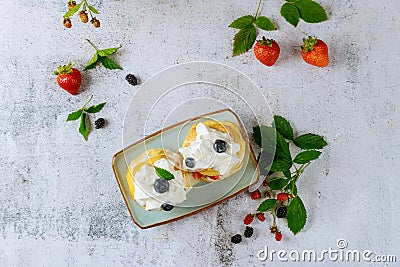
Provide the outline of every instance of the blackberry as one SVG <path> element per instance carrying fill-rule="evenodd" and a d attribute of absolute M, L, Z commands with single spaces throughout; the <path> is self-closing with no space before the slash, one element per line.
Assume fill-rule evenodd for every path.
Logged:
<path fill-rule="evenodd" d="M 125 78 L 128 83 L 133 86 L 136 86 L 138 83 L 138 81 L 136 77 L 132 74 L 128 74 Z"/>
<path fill-rule="evenodd" d="M 95 124 L 95 128 L 98 129 L 102 128 L 105 124 L 105 120 L 104 118 L 100 118 L 96 120 L 94 124 Z"/>
<path fill-rule="evenodd" d="M 231 242 L 235 243 L 233 244 L 237 244 L 241 242 L 242 242 L 242 236 L 239 234 L 237 234 L 231 237 Z"/>
<path fill-rule="evenodd" d="M 287 213 L 287 208 L 284 206 L 280 207 L 279 207 L 276 213 L 277 217 L 280 218 L 285 218 Z"/>
<path fill-rule="evenodd" d="M 249 238 L 253 235 L 254 229 L 252 227 L 246 226 L 246 228 L 244 232 L 244 236 L 247 238 Z"/>

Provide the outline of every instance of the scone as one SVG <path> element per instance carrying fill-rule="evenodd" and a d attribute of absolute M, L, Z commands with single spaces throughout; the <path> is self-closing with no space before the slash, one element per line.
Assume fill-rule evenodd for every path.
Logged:
<path fill-rule="evenodd" d="M 182 147 L 178 149 L 183 158 L 182 168 L 193 173 L 193 179 L 210 182 L 224 179 L 230 176 L 240 170 L 242 166 L 242 162 L 245 154 L 245 142 L 237 125 L 228 121 L 221 121 L 207 120 L 193 125 L 189 131 L 184 141 Z"/>
<path fill-rule="evenodd" d="M 186 195 L 190 187 L 189 181 L 192 181 L 191 174 L 181 169 L 182 157 L 173 151 L 156 148 L 147 150 L 130 163 L 126 176 L 127 181 L 131 196 L 140 205 L 147 210 L 158 210 L 162 209 L 166 210 L 170 210 L 176 205 L 186 200 Z M 161 178 L 156 172 L 155 167 L 161 168 L 173 174 L 174 179 L 168 180 Z"/>

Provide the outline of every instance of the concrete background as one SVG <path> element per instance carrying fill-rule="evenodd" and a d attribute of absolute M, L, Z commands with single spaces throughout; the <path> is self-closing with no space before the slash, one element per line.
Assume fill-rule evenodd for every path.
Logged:
<path fill-rule="evenodd" d="M 271 249 L 314 249 L 318 251 L 335 247 L 339 237 L 347 240 L 349 249 L 370 250 L 378 254 L 395 254 L 400 262 L 400 233 L 397 228 L 400 213 L 398 208 L 400 187 L 398 182 L 400 121 L 399 110 L 399 69 L 400 4 L 397 0 L 383 1 L 367 0 L 319 1 L 329 12 L 329 21 L 316 25 L 300 23 L 297 30 L 280 18 L 279 9 L 283 1 L 265 1 L 261 13 L 273 18 L 280 30 L 266 35 L 280 42 L 282 54 L 275 67 L 267 68 L 256 61 L 251 52 L 235 58 L 231 58 L 231 43 L 235 31 L 226 26 L 235 18 L 255 11 L 258 1 L 157 1 L 151 0 L 90 1 L 103 13 L 98 16 L 102 24 L 100 29 L 80 24 L 74 17 L 72 29 L 64 29 L 61 23 L 66 1 L 4 0 L 0 8 L 0 109 L 2 117 L 0 123 L 0 266 L 171 266 L 258 266 L 257 252 L 266 245 Z M 288 117 L 298 133 L 315 132 L 325 136 L 329 144 L 320 158 L 307 169 L 299 186 L 299 191 L 308 209 L 308 222 L 303 232 L 294 237 L 285 227 L 283 242 L 277 243 L 267 231 L 270 221 L 254 224 L 255 237 L 238 245 L 230 243 L 230 236 L 243 230 L 242 218 L 247 212 L 255 209 L 259 203 L 250 200 L 248 194 L 243 194 L 217 207 L 179 222 L 147 230 L 139 230 L 130 219 L 111 169 L 111 156 L 122 147 L 122 126 L 126 107 L 137 89 L 127 84 L 123 77 L 132 72 L 144 81 L 160 70 L 172 65 L 195 60 L 214 61 L 238 68 L 258 84 L 268 99 L 274 113 Z M 81 70 L 94 52 L 84 39 L 89 38 L 101 48 L 123 45 L 114 58 L 124 67 L 124 71 L 110 71 L 100 68 L 85 73 L 81 93 L 75 97 L 61 91 L 56 85 L 52 72 L 58 65 L 73 60 Z M 92 93 L 95 102 L 108 101 L 107 107 L 93 117 L 105 117 L 109 122 L 106 128 L 91 133 L 86 143 L 78 133 L 76 123 L 65 123 L 67 114 L 81 106 Z M 328 68 L 320 69 L 303 63 L 298 48 L 305 33 L 316 35 L 329 45 L 331 62 Z M 276 260 L 262 264 L 281 265 Z"/>

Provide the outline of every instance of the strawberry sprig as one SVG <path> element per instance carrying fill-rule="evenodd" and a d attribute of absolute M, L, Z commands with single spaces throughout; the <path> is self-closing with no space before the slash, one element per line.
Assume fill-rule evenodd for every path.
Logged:
<path fill-rule="evenodd" d="M 79 109 L 69 114 L 66 121 L 74 121 L 80 119 L 79 133 L 83 136 L 86 141 L 88 140 L 88 136 L 90 131 L 90 123 L 88 118 L 88 114 L 93 114 L 98 112 L 102 110 L 102 109 L 106 103 L 106 102 L 101 103 L 96 105 L 93 105 L 89 107 L 85 107 L 89 104 L 93 97 L 93 94 L 86 103 Z"/>
<path fill-rule="evenodd" d="M 295 136 L 292 128 L 289 122 L 284 118 L 280 116 L 274 116 L 274 123 L 270 126 L 258 126 L 253 129 L 253 136 L 256 142 L 261 148 L 261 152 L 258 160 L 258 164 L 261 174 L 266 177 L 261 187 L 256 191 L 251 193 L 251 199 L 263 199 L 263 201 L 259 206 L 255 214 L 247 214 L 244 221 L 245 224 L 250 224 L 253 220 L 249 218 L 256 216 L 260 221 L 264 221 L 266 215 L 270 214 L 273 218 L 273 222 L 270 229 L 278 242 L 282 239 L 282 234 L 278 227 L 278 222 L 277 218 L 286 218 L 287 225 L 292 232 L 296 234 L 304 228 L 307 218 L 307 212 L 302 200 L 298 194 L 297 185 L 299 179 L 311 162 L 319 157 L 321 153 L 320 149 L 324 148 L 327 144 L 323 137 L 318 135 L 309 133 L 297 136 Z M 289 144 L 293 144 L 302 150 L 296 156 L 292 158 L 291 153 L 289 148 Z"/>
<path fill-rule="evenodd" d="M 107 69 L 111 70 L 116 69 L 121 69 L 122 71 L 122 67 L 117 63 L 108 57 L 111 55 L 117 52 L 119 48 L 123 47 L 122 46 L 111 48 L 110 48 L 99 50 L 90 40 L 86 39 L 86 40 L 96 51 L 95 53 L 90 60 L 84 70 L 86 71 L 87 70 L 95 68 L 96 66 L 99 62 Z"/>
<path fill-rule="evenodd" d="M 89 14 L 91 19 L 90 21 L 95 28 L 99 28 L 100 26 L 100 21 L 92 14 L 99 14 L 99 12 L 95 7 L 88 4 L 87 0 L 83 0 L 79 3 L 78 4 L 73 0 L 69 0 L 67 4 L 68 4 L 68 10 L 64 15 L 64 19 L 63 23 L 66 28 L 70 28 L 72 27 L 72 23 L 70 18 L 74 15 L 80 10 L 78 14 L 82 22 L 83 23 L 87 23 L 89 20 L 88 14 Z"/>

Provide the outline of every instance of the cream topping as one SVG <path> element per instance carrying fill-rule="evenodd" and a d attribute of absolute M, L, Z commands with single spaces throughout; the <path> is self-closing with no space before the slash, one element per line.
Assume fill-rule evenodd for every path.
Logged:
<path fill-rule="evenodd" d="M 200 122 L 196 127 L 196 140 L 192 141 L 189 146 L 180 148 L 179 151 L 183 157 L 183 168 L 193 171 L 211 168 L 218 171 L 222 177 L 223 176 L 229 173 L 236 164 L 242 160 L 236 155 L 240 150 L 240 144 L 236 143 L 230 135 L 211 128 Z M 214 150 L 213 146 L 216 140 L 223 140 L 228 144 L 227 151 L 222 153 L 218 153 Z M 186 167 L 185 159 L 189 157 L 193 158 L 195 160 L 195 164 L 193 168 Z"/>

